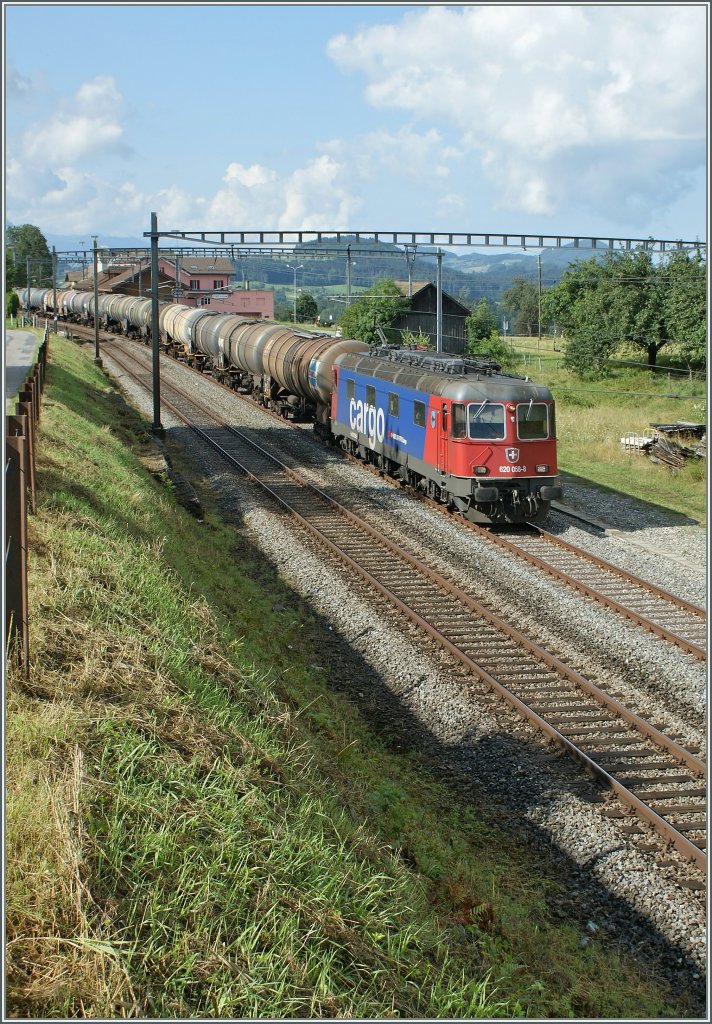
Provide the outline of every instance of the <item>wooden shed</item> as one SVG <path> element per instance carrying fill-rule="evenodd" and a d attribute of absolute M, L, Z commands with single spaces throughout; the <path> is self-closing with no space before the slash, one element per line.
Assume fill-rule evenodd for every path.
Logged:
<path fill-rule="evenodd" d="M 400 330 L 408 330 L 417 335 L 421 333 L 430 337 L 429 345 L 435 349 L 436 339 L 437 290 L 432 282 L 418 281 L 412 283 L 411 310 L 400 315 L 391 327 Z M 460 354 L 465 352 L 466 334 L 465 320 L 471 311 L 468 307 L 443 291 L 442 296 L 442 317 L 443 351 Z M 407 281 L 395 281 L 396 285 L 404 296 L 408 296 L 409 285 Z"/>

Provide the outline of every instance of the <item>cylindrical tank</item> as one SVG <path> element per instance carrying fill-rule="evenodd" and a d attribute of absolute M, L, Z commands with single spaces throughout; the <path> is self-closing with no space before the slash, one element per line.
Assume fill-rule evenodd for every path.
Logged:
<path fill-rule="evenodd" d="M 151 323 L 151 299 L 141 298 L 137 298 L 136 302 L 130 308 L 128 317 L 129 321 L 133 326 L 140 327 L 149 327 Z"/>
<path fill-rule="evenodd" d="M 61 314 L 65 315 L 71 311 L 71 303 L 76 293 L 74 290 L 69 290 L 61 292 L 61 298 L 58 294 L 58 301 Z"/>
<path fill-rule="evenodd" d="M 230 336 L 230 361 L 240 368 L 245 369 L 256 376 L 260 376 L 268 371 L 265 359 L 265 349 L 278 340 L 292 334 L 290 328 L 272 322 L 256 321 L 248 321 Z"/>
<path fill-rule="evenodd" d="M 192 308 L 181 304 L 171 304 L 166 307 L 160 321 L 160 328 L 161 332 L 173 339 L 175 338 L 175 323 L 176 319 L 181 312 L 188 310 Z"/>
<path fill-rule="evenodd" d="M 44 301 L 48 289 L 41 289 L 33 288 L 29 289 L 25 288 L 18 291 L 21 303 L 25 309 L 40 309 L 44 308 Z"/>
<path fill-rule="evenodd" d="M 76 293 L 72 306 L 72 312 L 81 316 L 86 316 L 88 312 L 88 308 L 90 300 L 93 300 L 93 296 L 90 292 L 84 291 Z"/>
<path fill-rule="evenodd" d="M 234 314 L 222 313 L 213 317 L 201 319 L 195 326 L 193 334 L 194 346 L 198 351 L 209 357 L 218 365 L 223 366 L 226 361 L 223 357 L 219 342 L 221 328 L 236 320 Z"/>
<path fill-rule="evenodd" d="M 193 333 L 198 322 L 204 318 L 212 318 L 220 315 L 215 311 L 208 310 L 203 307 L 193 308 L 184 309 L 176 315 L 173 324 L 173 336 L 175 340 L 184 345 L 190 351 L 194 351 Z"/>
<path fill-rule="evenodd" d="M 116 294 L 109 296 L 105 309 L 105 314 L 109 320 L 117 321 L 121 318 L 116 314 L 123 296 Z"/>
<path fill-rule="evenodd" d="M 339 358 L 350 352 L 367 352 L 369 347 L 366 343 L 351 339 L 333 339 L 333 344 L 313 357 L 310 362 L 308 372 L 308 385 L 311 398 L 327 403 L 330 399 L 332 388 L 332 375 L 333 367 L 338 364 Z"/>

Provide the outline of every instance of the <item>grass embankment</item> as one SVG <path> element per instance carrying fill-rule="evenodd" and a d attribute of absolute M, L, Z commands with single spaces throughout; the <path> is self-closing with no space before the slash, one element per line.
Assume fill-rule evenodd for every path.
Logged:
<path fill-rule="evenodd" d="M 684 1015 L 684 994 L 667 994 L 609 942 L 581 943 L 581 933 L 550 910 L 559 888 L 530 853 L 515 846 L 433 781 L 416 755 L 391 753 L 349 703 L 330 692 L 319 658 L 319 622 L 239 535 L 210 514 L 201 526 L 175 503 L 169 484 L 141 464 L 152 449 L 148 425 L 121 402 L 82 348 L 53 337 L 38 448 L 38 507 L 31 523 L 31 678 L 9 671 L 6 740 L 6 877 L 8 1009 L 13 1016 L 286 1017 L 651 1017 Z"/>
<path fill-rule="evenodd" d="M 650 435 L 650 423 L 707 422 L 706 381 L 677 373 L 653 372 L 638 368 L 612 364 L 609 375 L 601 381 L 583 382 L 562 366 L 564 353 L 553 351 L 553 338 L 544 338 L 537 354 L 537 339 L 513 339 L 516 358 L 514 369 L 551 388 L 556 401 L 559 468 L 566 482 L 567 475 L 577 483 L 611 489 L 705 524 L 707 513 L 706 478 L 707 464 L 705 459 L 689 459 L 679 471 L 651 462 L 647 455 L 624 449 L 619 440 L 627 434 Z"/>

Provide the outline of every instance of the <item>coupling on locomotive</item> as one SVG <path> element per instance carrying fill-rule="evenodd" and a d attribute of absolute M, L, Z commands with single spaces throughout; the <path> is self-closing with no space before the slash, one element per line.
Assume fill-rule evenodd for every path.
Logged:
<path fill-rule="evenodd" d="M 164 350 L 183 357 L 287 418 L 313 420 L 316 433 L 327 444 L 336 445 L 476 522 L 492 524 L 542 521 L 562 492 L 558 477 L 554 401 L 549 389 L 520 376 L 504 373 L 496 362 L 404 348 L 371 347 L 360 341 L 197 307 L 159 303 L 159 341 Z M 98 299 L 98 317 L 105 328 L 148 340 L 151 332 L 151 299 L 104 293 Z M 19 289 L 21 305 L 77 322 L 94 322 L 94 297 L 90 292 L 58 291 L 55 310 L 53 289 Z"/>

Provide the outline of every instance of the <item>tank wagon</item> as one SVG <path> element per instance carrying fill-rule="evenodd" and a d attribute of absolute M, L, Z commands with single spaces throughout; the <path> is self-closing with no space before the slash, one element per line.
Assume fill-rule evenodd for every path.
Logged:
<path fill-rule="evenodd" d="M 318 436 L 441 502 L 475 522 L 498 524 L 542 521 L 562 492 L 558 477 L 554 399 L 548 389 L 523 377 L 502 373 L 498 363 L 403 348 L 370 347 L 363 342 L 179 304 L 160 303 L 159 329 L 162 348 L 212 371 L 236 389 L 291 419 L 312 419 Z M 148 339 L 151 328 L 151 300 L 128 296 L 100 295 L 98 315 L 105 327 Z M 57 315 L 73 320 L 94 321 L 94 300 L 90 292 L 57 292 Z M 24 289 L 18 293 L 25 308 L 52 310 L 52 289 Z"/>

